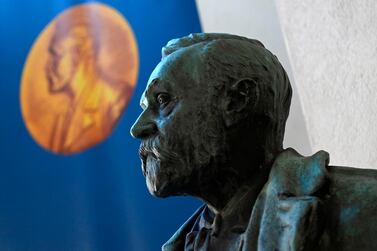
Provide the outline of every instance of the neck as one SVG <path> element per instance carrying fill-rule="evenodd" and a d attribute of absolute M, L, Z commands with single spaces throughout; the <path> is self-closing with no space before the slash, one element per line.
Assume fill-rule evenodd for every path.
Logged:
<path fill-rule="evenodd" d="M 257 170 L 251 175 L 247 178 L 245 177 L 233 176 L 229 173 L 220 176 L 223 178 L 219 178 L 214 181 L 207 182 L 203 190 L 199 192 L 196 196 L 202 199 L 209 207 L 214 213 L 224 214 L 228 211 L 233 209 L 233 207 L 237 205 L 237 202 L 242 199 L 245 194 L 251 194 L 251 197 L 255 200 L 259 194 L 267 180 L 269 172 L 269 167 L 264 167 L 259 170 Z"/>

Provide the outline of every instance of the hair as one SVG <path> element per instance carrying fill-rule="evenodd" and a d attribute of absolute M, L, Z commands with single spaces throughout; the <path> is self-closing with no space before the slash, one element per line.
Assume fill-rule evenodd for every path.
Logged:
<path fill-rule="evenodd" d="M 249 118 L 255 118 L 257 116 L 266 120 L 258 129 L 264 130 L 265 136 L 263 140 L 264 148 L 275 148 L 266 150 L 281 150 L 283 141 L 286 121 L 289 113 L 292 93 L 290 82 L 286 73 L 276 56 L 266 49 L 262 43 L 256 40 L 234 35 L 213 33 L 197 33 L 169 41 L 166 46 L 162 48 L 162 58 L 166 57 L 178 50 L 193 46 L 197 46 L 201 48 L 201 56 L 205 65 L 205 80 L 215 86 L 218 86 L 214 89 L 228 88 L 237 81 L 243 78 L 249 78 L 253 80 L 258 84 L 259 90 L 259 104 L 251 109 Z"/>

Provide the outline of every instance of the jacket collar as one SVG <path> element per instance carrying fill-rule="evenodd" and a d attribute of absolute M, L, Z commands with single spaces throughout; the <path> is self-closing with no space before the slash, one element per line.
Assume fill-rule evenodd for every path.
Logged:
<path fill-rule="evenodd" d="M 294 149 L 289 148 L 278 155 L 275 160 L 269 175 L 269 179 L 259 195 L 252 212 L 247 230 L 244 235 L 244 241 L 243 250 L 273 251 L 274 250 L 284 251 L 305 250 L 318 250 L 312 248 L 317 246 L 323 232 L 324 215 L 323 214 L 323 198 L 326 191 L 328 179 L 327 166 L 329 162 L 329 157 L 328 153 L 324 151 L 320 151 L 310 157 L 305 157 L 297 153 Z"/>
<path fill-rule="evenodd" d="M 162 251 L 179 251 L 184 250 L 186 236 L 191 230 L 197 219 L 199 218 L 206 207 L 206 205 L 202 205 L 176 232 L 162 247 Z"/>
<path fill-rule="evenodd" d="M 313 155 L 308 157 L 304 157 L 291 148 L 289 148 L 278 155 L 272 167 L 267 184 L 270 193 L 274 193 L 275 195 L 292 197 L 293 196 L 299 196 L 312 195 L 322 188 L 327 179 L 327 166 L 329 162 L 329 157 L 328 153 L 324 151 L 320 151 Z"/>
<path fill-rule="evenodd" d="M 255 250 L 262 251 L 279 250 L 283 251 L 288 250 L 298 250 L 317 240 L 321 230 L 321 198 L 317 197 L 320 191 L 324 188 L 327 181 L 327 166 L 329 162 L 329 157 L 328 153 L 324 151 L 320 151 L 310 157 L 305 157 L 299 154 L 292 148 L 288 148 L 278 155 L 272 166 L 268 180 L 254 205 L 247 229 L 244 234 L 241 244 L 240 250 Z M 191 230 L 196 221 L 201 215 L 206 205 L 201 206 L 162 247 L 162 251 L 179 251 L 184 250 L 186 236 Z"/>

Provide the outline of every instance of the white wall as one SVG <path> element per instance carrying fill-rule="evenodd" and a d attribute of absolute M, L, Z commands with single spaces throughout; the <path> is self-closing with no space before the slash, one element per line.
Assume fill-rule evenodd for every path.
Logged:
<path fill-rule="evenodd" d="M 320 0 L 314 1 L 292 0 L 275 0 L 282 28 L 292 65 L 297 87 L 302 103 L 311 144 L 314 150 L 323 149 L 329 151 L 332 164 L 360 167 L 377 168 L 377 100 L 376 96 L 377 90 L 377 0 L 356 1 L 344 0 Z"/>
<path fill-rule="evenodd" d="M 278 18 L 273 0 L 196 0 L 203 29 L 204 32 L 221 32 L 235 34 L 257 39 L 261 41 L 265 46 L 277 56 L 285 68 L 290 78 L 294 93 L 292 102 L 290 115 L 287 123 L 286 136 L 284 142 L 284 147 L 293 147 L 303 154 L 308 155 L 313 153 L 309 141 L 309 137 L 306 128 L 302 110 L 297 90 L 288 57 Z"/>

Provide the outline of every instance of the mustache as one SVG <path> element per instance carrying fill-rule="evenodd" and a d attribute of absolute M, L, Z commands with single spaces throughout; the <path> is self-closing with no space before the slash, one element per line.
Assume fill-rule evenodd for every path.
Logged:
<path fill-rule="evenodd" d="M 162 161 L 165 162 L 170 162 L 168 163 L 176 162 L 180 160 L 179 155 L 168 147 L 163 141 L 160 136 L 156 136 L 156 137 L 146 139 L 141 142 L 139 149 L 139 156 L 142 161 L 143 174 L 144 173 L 145 173 L 146 162 L 148 156 L 160 162 Z"/>

